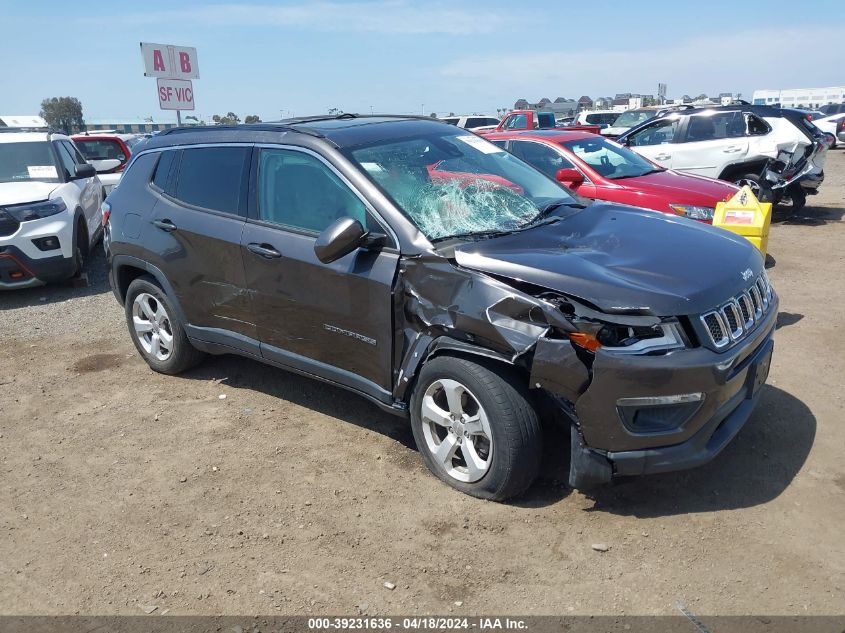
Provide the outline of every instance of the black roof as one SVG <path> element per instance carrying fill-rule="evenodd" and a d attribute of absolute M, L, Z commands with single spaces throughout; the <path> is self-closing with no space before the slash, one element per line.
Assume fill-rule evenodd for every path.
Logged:
<path fill-rule="evenodd" d="M 339 147 L 348 147 L 386 138 L 402 138 L 445 128 L 451 130 L 455 128 L 432 118 L 401 115 L 367 115 L 344 114 L 336 116 L 321 116 L 293 118 L 272 122 L 226 126 L 198 126 L 173 128 L 160 132 L 145 142 L 143 149 L 202 143 L 251 142 L 277 142 L 281 139 L 280 135 L 293 135 L 302 134 L 327 140 Z"/>

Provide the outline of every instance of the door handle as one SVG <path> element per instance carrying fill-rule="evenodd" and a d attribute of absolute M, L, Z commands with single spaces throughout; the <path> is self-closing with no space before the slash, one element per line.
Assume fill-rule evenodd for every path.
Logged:
<path fill-rule="evenodd" d="M 248 250 L 258 255 L 267 259 L 274 259 L 279 258 L 282 256 L 280 252 L 270 245 L 268 244 L 249 243 L 247 246 Z"/>
<path fill-rule="evenodd" d="M 163 219 L 161 220 L 154 220 L 153 225 L 162 230 L 166 232 L 171 232 L 177 230 L 177 226 L 168 219 Z"/>
<path fill-rule="evenodd" d="M 655 156 L 656 161 L 657 160 L 667 160 L 671 158 L 671 154 L 659 154 Z"/>
<path fill-rule="evenodd" d="M 723 153 L 734 153 L 738 152 L 742 150 L 742 148 L 737 146 L 729 146 L 723 150 Z"/>

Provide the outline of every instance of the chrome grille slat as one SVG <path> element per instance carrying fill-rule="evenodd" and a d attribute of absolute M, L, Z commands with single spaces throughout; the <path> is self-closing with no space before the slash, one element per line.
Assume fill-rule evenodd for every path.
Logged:
<path fill-rule="evenodd" d="M 718 308 L 705 313 L 699 317 L 707 332 L 714 347 L 718 349 L 724 348 L 741 339 L 754 329 L 768 311 L 773 294 L 773 290 L 767 276 L 765 270 L 745 291 L 730 299 Z"/>

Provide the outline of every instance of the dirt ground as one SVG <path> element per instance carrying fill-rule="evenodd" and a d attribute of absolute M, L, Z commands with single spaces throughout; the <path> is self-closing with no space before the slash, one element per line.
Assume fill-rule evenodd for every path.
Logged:
<path fill-rule="evenodd" d="M 760 406 L 738 438 L 712 463 L 695 471 L 625 481 L 589 497 L 547 478 L 511 505 L 483 502 L 452 491 L 425 471 L 406 424 L 347 392 L 235 357 L 214 358 L 181 378 L 151 373 L 131 344 L 121 310 L 107 288 L 102 255 L 91 263 L 91 287 L 58 286 L 0 294 L 0 614 L 49 614 L 175 614 L 676 614 L 679 602 L 697 614 L 842 614 L 845 595 L 845 433 L 842 386 L 845 369 L 845 150 L 829 153 L 826 183 L 806 212 L 823 220 L 815 225 L 778 223 L 771 228 L 772 280 L 782 299 L 775 358 Z M 598 542 L 611 547 L 605 554 L 591 549 Z"/>

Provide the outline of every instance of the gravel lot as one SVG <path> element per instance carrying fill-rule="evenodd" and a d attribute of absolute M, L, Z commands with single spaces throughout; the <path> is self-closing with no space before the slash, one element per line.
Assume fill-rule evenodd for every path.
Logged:
<path fill-rule="evenodd" d="M 717 460 L 695 471 L 636 479 L 605 488 L 591 498 L 555 482 L 554 471 L 514 504 L 487 503 L 456 493 L 425 472 L 406 425 L 346 392 L 235 357 L 217 357 L 182 377 L 151 373 L 132 347 L 121 311 L 107 287 L 102 255 L 90 263 L 90 287 L 56 286 L 0 295 L 0 478 L 0 612 L 7 614 L 143 614 L 155 606 L 154 614 L 296 614 L 355 613 L 676 614 L 679 601 L 698 614 L 841 614 L 845 592 L 845 482 L 843 404 L 845 297 L 845 150 L 830 151 L 825 185 L 807 207 L 819 224 L 775 224 L 771 229 L 772 280 L 782 299 L 770 383 L 750 423 Z"/>

